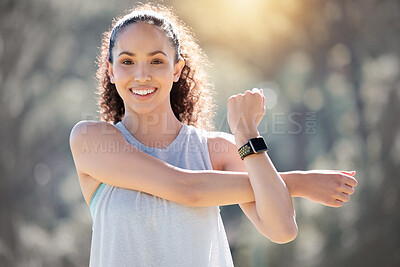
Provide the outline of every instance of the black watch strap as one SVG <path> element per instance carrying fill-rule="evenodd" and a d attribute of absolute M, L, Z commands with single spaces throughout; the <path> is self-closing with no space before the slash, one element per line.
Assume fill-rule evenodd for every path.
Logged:
<path fill-rule="evenodd" d="M 238 153 L 243 161 L 245 157 L 252 154 L 259 153 L 264 151 L 268 151 L 268 148 L 263 137 L 257 137 L 249 140 L 249 142 L 248 142 L 238 149 Z"/>

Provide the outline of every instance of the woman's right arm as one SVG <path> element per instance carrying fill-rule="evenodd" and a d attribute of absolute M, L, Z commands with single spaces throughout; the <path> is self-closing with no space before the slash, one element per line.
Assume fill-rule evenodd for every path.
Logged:
<path fill-rule="evenodd" d="M 139 150 L 128 143 L 117 129 L 109 123 L 96 121 L 81 121 L 74 126 L 70 135 L 70 145 L 75 165 L 78 172 L 91 177 L 106 184 L 118 187 L 140 191 L 188 206 L 198 202 L 198 187 L 206 181 L 212 181 L 217 193 L 211 201 L 209 205 L 227 205 L 254 201 L 254 196 L 247 173 L 214 171 L 196 171 L 179 168 L 149 155 Z"/>

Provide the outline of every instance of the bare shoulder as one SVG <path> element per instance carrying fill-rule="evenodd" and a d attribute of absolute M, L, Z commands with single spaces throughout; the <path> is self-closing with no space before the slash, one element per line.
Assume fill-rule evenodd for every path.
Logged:
<path fill-rule="evenodd" d="M 93 137 L 93 135 L 110 134 L 117 132 L 117 131 L 114 126 L 107 122 L 102 121 L 84 120 L 75 124 L 71 131 L 70 136 L 70 142 L 73 141 L 78 141 L 82 139 L 87 138 Z"/>
<path fill-rule="evenodd" d="M 99 146 L 99 144 L 105 144 L 113 142 L 120 142 L 124 143 L 125 141 L 121 133 L 112 124 L 102 121 L 84 120 L 75 124 L 70 133 L 69 141 L 72 154 L 77 155 L 81 154 L 84 152 L 96 150 L 96 146 Z"/>
<path fill-rule="evenodd" d="M 236 166 L 234 169 L 237 171 L 244 171 L 245 169 L 244 165 L 238 154 L 234 136 L 231 134 L 223 132 L 209 132 L 207 136 L 207 143 L 210 155 L 210 157 L 214 170 L 232 170 L 232 166 Z"/>

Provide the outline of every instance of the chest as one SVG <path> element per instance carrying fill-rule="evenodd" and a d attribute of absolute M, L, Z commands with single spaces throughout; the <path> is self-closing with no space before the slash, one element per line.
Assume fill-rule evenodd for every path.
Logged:
<path fill-rule="evenodd" d="M 129 224 L 132 230 L 138 229 L 152 231 L 162 231 L 177 230 L 182 227 L 196 229 L 205 225 L 211 224 L 216 221 L 219 215 L 219 211 L 218 207 L 193 207 L 181 205 L 181 204 L 138 191 L 125 189 L 106 185 L 103 191 L 99 197 L 95 213 L 95 220 L 100 217 L 103 222 L 111 225 L 120 224 L 124 225 Z"/>

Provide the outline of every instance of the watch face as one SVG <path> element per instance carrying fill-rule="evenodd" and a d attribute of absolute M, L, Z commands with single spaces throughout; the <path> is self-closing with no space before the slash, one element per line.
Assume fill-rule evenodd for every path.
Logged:
<path fill-rule="evenodd" d="M 255 152 L 259 152 L 268 150 L 268 148 L 263 138 L 261 136 L 260 138 L 256 138 L 250 139 L 250 142 L 252 147 L 254 151 Z"/>

